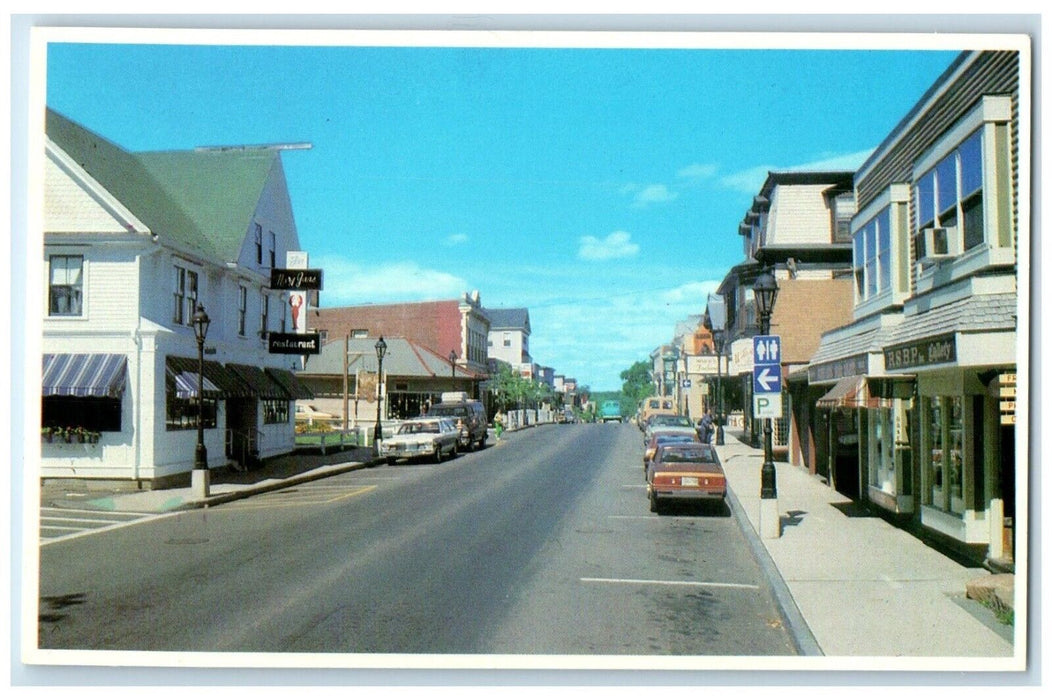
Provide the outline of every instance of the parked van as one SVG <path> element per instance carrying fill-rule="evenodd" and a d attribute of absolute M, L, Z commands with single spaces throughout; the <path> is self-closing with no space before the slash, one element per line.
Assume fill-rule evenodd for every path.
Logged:
<path fill-rule="evenodd" d="M 672 398 L 667 396 L 652 396 L 647 398 L 642 402 L 638 418 L 639 428 L 644 431 L 650 418 L 655 415 L 676 415 L 677 412 Z"/>
<path fill-rule="evenodd" d="M 440 402 L 432 406 L 428 412 L 427 416 L 436 416 L 449 417 L 455 420 L 460 433 L 459 445 L 461 449 L 470 450 L 476 446 L 482 448 L 486 445 L 488 428 L 485 410 L 481 402 L 470 398 L 466 392 L 443 392 L 440 398 Z"/>

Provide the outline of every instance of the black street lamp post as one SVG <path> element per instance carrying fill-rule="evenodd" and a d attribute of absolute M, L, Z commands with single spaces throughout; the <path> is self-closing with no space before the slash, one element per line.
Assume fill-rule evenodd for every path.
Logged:
<path fill-rule="evenodd" d="M 204 441 L 204 403 L 203 399 L 204 385 L 204 346 L 210 322 L 210 318 L 205 312 L 203 305 L 198 304 L 191 320 L 198 348 L 197 407 L 197 439 L 192 476 L 193 490 L 197 496 L 204 497 L 209 496 L 209 477 L 207 451 Z"/>
<path fill-rule="evenodd" d="M 715 444 L 720 446 L 725 445 L 724 426 L 722 383 L 722 365 L 725 336 L 725 332 L 721 329 L 717 329 L 712 331 L 715 348 L 717 353 L 717 371 L 716 408 L 716 425 Z"/>
<path fill-rule="evenodd" d="M 764 271 L 755 281 L 753 288 L 760 324 L 760 335 L 767 335 L 770 331 L 770 321 L 778 291 L 778 285 L 773 275 L 768 271 Z M 765 418 L 763 430 L 764 436 L 764 460 L 761 470 L 761 499 L 777 499 L 776 471 L 773 462 L 772 431 L 772 423 L 770 418 Z"/>
<path fill-rule="evenodd" d="M 451 365 L 451 377 L 454 381 L 453 382 L 454 386 L 451 388 L 455 388 L 455 375 L 457 355 L 455 351 L 451 350 L 448 357 Z"/>
<path fill-rule="evenodd" d="M 378 362 L 377 389 L 377 406 L 376 421 L 374 429 L 374 448 L 379 454 L 379 446 L 382 439 L 381 410 L 381 405 L 383 398 L 383 359 L 386 353 L 387 345 L 382 336 L 381 336 L 375 345 L 375 349 Z"/>

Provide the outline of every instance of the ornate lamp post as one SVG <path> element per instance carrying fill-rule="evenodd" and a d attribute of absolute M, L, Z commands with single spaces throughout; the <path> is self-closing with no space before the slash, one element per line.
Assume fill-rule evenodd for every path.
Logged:
<path fill-rule="evenodd" d="M 764 461 L 761 468 L 761 521 L 763 518 L 765 501 L 774 507 L 767 506 L 768 511 L 773 511 L 774 523 L 777 530 L 777 509 L 776 500 L 777 496 L 776 473 L 773 461 L 772 434 L 771 418 L 765 418 L 763 430 L 764 436 Z M 756 280 L 753 286 L 754 296 L 760 323 L 760 335 L 767 335 L 770 331 L 770 321 L 778 291 L 778 285 L 773 275 L 768 271 L 764 271 Z"/>
<path fill-rule="evenodd" d="M 204 357 L 204 345 L 210 323 L 210 318 L 205 312 L 203 305 L 198 304 L 191 320 L 198 348 L 197 416 L 197 440 L 192 477 L 192 490 L 196 497 L 205 498 L 209 496 L 210 476 L 207 459 L 207 450 L 204 443 L 204 424 L 203 401 L 204 381 L 203 377 Z"/>
<path fill-rule="evenodd" d="M 455 386 L 455 375 L 457 355 L 455 350 L 451 350 L 448 357 L 451 365 L 451 377 L 454 381 Z"/>
<path fill-rule="evenodd" d="M 374 445 L 375 449 L 379 454 L 379 445 L 382 440 L 381 409 L 381 405 L 383 398 L 383 359 L 386 353 L 387 345 L 382 336 L 381 336 L 375 345 L 375 349 L 378 362 L 377 391 L 377 406 L 376 421 L 374 429 Z"/>

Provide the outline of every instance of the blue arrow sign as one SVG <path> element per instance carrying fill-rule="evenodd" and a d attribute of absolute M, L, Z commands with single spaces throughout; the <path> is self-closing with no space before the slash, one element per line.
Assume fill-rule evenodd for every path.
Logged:
<path fill-rule="evenodd" d="M 754 393 L 781 393 L 781 373 L 780 368 L 769 365 L 755 368 L 754 373 Z"/>

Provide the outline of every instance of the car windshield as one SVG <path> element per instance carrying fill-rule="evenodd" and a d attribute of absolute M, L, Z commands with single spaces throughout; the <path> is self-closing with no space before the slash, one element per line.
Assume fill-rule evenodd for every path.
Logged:
<path fill-rule="evenodd" d="M 433 415 L 448 416 L 466 416 L 470 413 L 466 407 L 436 406 L 431 409 L 430 413 Z"/>
<path fill-rule="evenodd" d="M 684 416 L 676 416 L 660 415 L 654 417 L 652 420 L 652 425 L 657 426 L 688 427 L 693 427 L 690 419 Z"/>
<path fill-rule="evenodd" d="M 401 424 L 398 430 L 399 434 L 431 433 L 440 432 L 440 427 L 438 422 L 412 421 Z"/>
<path fill-rule="evenodd" d="M 658 445 L 673 443 L 686 443 L 695 442 L 694 437 L 687 435 L 677 434 L 675 435 L 657 435 L 655 439 Z"/>
<path fill-rule="evenodd" d="M 712 451 L 703 447 L 685 448 L 675 447 L 662 450 L 660 457 L 660 461 L 668 463 L 701 462 L 715 462 Z"/>

